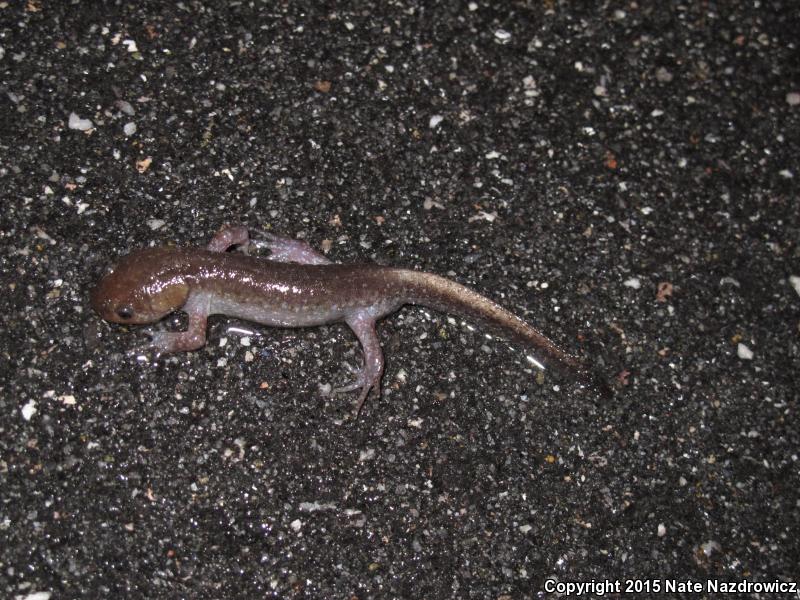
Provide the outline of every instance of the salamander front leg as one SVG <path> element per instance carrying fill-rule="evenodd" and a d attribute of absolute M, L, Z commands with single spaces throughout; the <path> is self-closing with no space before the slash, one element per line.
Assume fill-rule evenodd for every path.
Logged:
<path fill-rule="evenodd" d="M 248 231 L 246 227 L 242 226 L 238 226 L 224 225 L 214 236 L 207 246 L 208 250 L 214 252 L 226 252 L 231 246 L 241 245 L 246 254 L 250 241 Z"/>
<path fill-rule="evenodd" d="M 353 411 L 354 418 L 357 418 L 363 405 L 371 390 L 376 389 L 380 395 L 380 384 L 384 366 L 383 354 L 375 327 L 375 319 L 370 316 L 354 316 L 345 321 L 358 338 L 364 353 L 364 364 L 355 381 L 348 385 L 335 389 L 333 393 L 346 392 L 357 389 L 361 390 L 358 399 L 354 404 Z"/>
<path fill-rule="evenodd" d="M 189 299 L 182 309 L 189 316 L 187 330 L 183 332 L 156 331 L 150 333 L 150 342 L 142 346 L 139 350 L 152 351 L 156 360 L 163 354 L 197 350 L 205 345 L 208 313 L 208 299 L 201 296 L 196 296 Z"/>

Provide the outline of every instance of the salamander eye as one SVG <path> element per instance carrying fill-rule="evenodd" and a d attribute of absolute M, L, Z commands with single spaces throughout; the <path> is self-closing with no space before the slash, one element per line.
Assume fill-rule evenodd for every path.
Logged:
<path fill-rule="evenodd" d="M 116 313 L 118 317 L 125 320 L 129 319 L 133 317 L 133 309 L 129 306 L 124 306 L 117 309 Z"/>

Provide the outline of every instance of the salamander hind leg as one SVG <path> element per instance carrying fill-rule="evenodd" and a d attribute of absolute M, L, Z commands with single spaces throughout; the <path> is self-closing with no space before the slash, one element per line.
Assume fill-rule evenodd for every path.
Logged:
<path fill-rule="evenodd" d="M 237 226 L 225 225 L 217 232 L 207 246 L 208 250 L 214 252 L 224 252 L 233 246 L 242 246 L 246 254 L 250 241 L 248 231 L 246 227 L 242 226 Z"/>
<path fill-rule="evenodd" d="M 266 232 L 259 235 L 264 241 L 260 241 L 256 242 L 257 245 L 267 247 L 271 252 L 267 259 L 278 262 L 290 262 L 315 265 L 331 264 L 332 261 L 314 249 L 304 241 L 285 237 Z"/>
<path fill-rule="evenodd" d="M 375 320 L 372 316 L 356 315 L 345 320 L 358 338 L 364 353 L 364 364 L 353 383 L 336 389 L 333 393 L 346 392 L 360 389 L 360 393 L 353 407 L 353 416 L 357 418 L 370 392 L 374 389 L 380 394 L 380 384 L 384 366 L 384 360 L 382 351 L 375 327 Z"/>

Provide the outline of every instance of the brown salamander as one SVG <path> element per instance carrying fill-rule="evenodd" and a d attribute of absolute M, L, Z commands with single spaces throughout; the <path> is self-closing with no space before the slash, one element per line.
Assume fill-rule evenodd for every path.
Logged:
<path fill-rule="evenodd" d="M 363 348 L 364 364 L 355 381 L 333 392 L 361 390 L 353 409 L 357 415 L 372 388 L 379 391 L 384 364 L 383 355 L 375 327 L 376 321 L 407 304 L 417 304 L 472 319 L 531 349 L 542 364 L 588 383 L 605 396 L 610 395 L 610 389 L 603 379 L 595 376 L 577 357 L 567 353 L 535 328 L 493 301 L 457 283 L 434 274 L 393 267 L 335 264 L 302 241 L 266 234 L 266 245 L 272 253 L 265 259 L 225 250 L 235 246 L 248 247 L 250 240 L 246 227 L 223 227 L 205 249 L 166 247 L 142 249 L 124 257 L 111 272 L 104 276 L 91 293 L 91 305 L 101 317 L 114 323 L 147 324 L 156 322 L 180 309 L 189 315 L 186 332 L 154 332 L 149 345 L 156 354 L 194 350 L 206 344 L 206 323 L 209 315 L 220 314 L 276 327 L 304 327 L 343 321 L 353 330 Z"/>

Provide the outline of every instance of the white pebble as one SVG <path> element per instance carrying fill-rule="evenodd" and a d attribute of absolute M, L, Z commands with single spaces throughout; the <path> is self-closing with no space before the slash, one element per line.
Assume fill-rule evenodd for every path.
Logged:
<path fill-rule="evenodd" d="M 135 123 L 131 122 L 125 124 L 123 130 L 126 136 L 130 136 L 137 132 L 137 127 Z"/>
<path fill-rule="evenodd" d="M 496 39 L 502 43 L 509 41 L 511 37 L 511 33 L 503 29 L 497 29 L 494 34 Z"/>
<path fill-rule="evenodd" d="M 800 105 L 800 92 L 790 92 L 786 94 L 786 102 L 791 106 L 795 106 Z"/>
<path fill-rule="evenodd" d="M 725 285 L 727 284 L 732 285 L 738 288 L 742 287 L 741 286 L 740 282 L 732 277 L 728 276 L 720 278 L 720 285 Z"/>
<path fill-rule="evenodd" d="M 628 278 L 623 284 L 624 286 L 629 287 L 633 289 L 640 289 L 641 285 L 640 279 L 636 278 Z"/>
<path fill-rule="evenodd" d="M 661 66 L 655 73 L 657 81 L 664 83 L 668 83 L 672 81 L 673 77 L 672 73 L 665 68 Z"/>
<path fill-rule="evenodd" d="M 302 527 L 302 523 L 298 518 L 290 523 L 290 527 L 296 532 L 299 532 Z"/>
<path fill-rule="evenodd" d="M 28 403 L 23 406 L 21 410 L 22 416 L 24 420 L 29 421 L 32 417 L 37 411 L 36 407 L 36 403 L 34 400 L 30 400 Z"/>
<path fill-rule="evenodd" d="M 738 343 L 737 348 L 737 354 L 740 359 L 747 360 L 752 360 L 754 355 L 753 351 L 743 343 Z"/>
<path fill-rule="evenodd" d="M 446 207 L 441 203 L 434 201 L 431 197 L 426 197 L 423 204 L 423 208 L 426 210 L 430 210 L 433 208 L 443 209 Z"/>
<path fill-rule="evenodd" d="M 712 553 L 721 551 L 721 547 L 719 543 L 713 540 L 709 540 L 701 545 L 701 548 L 706 557 L 711 556 Z"/>
<path fill-rule="evenodd" d="M 116 100 L 115 105 L 120 111 L 129 116 L 134 116 L 135 111 L 132 105 L 128 102 L 124 100 Z"/>
<path fill-rule="evenodd" d="M 789 277 L 789 280 L 795 291 L 800 295 L 800 276 L 793 275 Z"/>
<path fill-rule="evenodd" d="M 493 211 L 489 213 L 485 211 L 479 211 L 477 215 L 474 215 L 468 218 L 468 222 L 472 222 L 476 221 L 483 220 L 490 222 L 494 222 L 497 217 L 497 212 Z"/>
<path fill-rule="evenodd" d="M 664 524 L 663 523 L 659 523 L 657 529 L 657 533 L 658 537 L 664 537 L 666 534 L 666 528 Z"/>
<path fill-rule="evenodd" d="M 76 114 L 77 113 L 72 112 L 69 116 L 68 125 L 69 129 L 84 131 L 94 128 L 93 122 L 89 119 L 83 119 Z"/>
<path fill-rule="evenodd" d="M 440 115 L 433 115 L 430 119 L 429 124 L 429 128 L 433 129 L 435 128 L 443 121 L 444 117 Z"/>
<path fill-rule="evenodd" d="M 51 597 L 51 592 L 47 591 L 42 591 L 38 592 L 34 592 L 30 593 L 25 596 L 16 596 L 16 598 L 20 598 L 23 600 L 49 600 Z"/>

